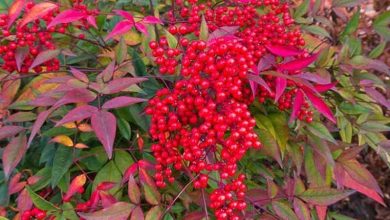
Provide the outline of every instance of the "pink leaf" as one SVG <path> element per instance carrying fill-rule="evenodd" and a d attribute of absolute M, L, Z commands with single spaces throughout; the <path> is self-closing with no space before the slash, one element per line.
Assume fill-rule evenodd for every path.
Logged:
<path fill-rule="evenodd" d="M 24 127 L 11 125 L 7 125 L 7 126 L 0 127 L 0 140 L 3 140 L 1 139 L 12 137 L 19 133 L 25 129 Z"/>
<path fill-rule="evenodd" d="M 319 53 L 316 53 L 309 57 L 304 58 L 291 61 L 291 62 L 284 63 L 279 65 L 278 68 L 278 69 L 286 71 L 294 71 L 301 70 L 305 68 L 315 61 L 317 58 Z"/>
<path fill-rule="evenodd" d="M 80 106 L 68 112 L 60 121 L 56 123 L 56 126 L 59 126 L 66 123 L 83 120 L 90 117 L 95 113 L 99 111 L 98 110 L 96 107 L 87 105 L 85 106 Z"/>
<path fill-rule="evenodd" d="M 104 109 L 112 109 L 119 108 L 134 104 L 147 101 L 146 99 L 138 98 L 134 97 L 122 96 L 121 97 L 117 97 L 110 100 L 105 103 L 104 104 L 102 107 Z"/>
<path fill-rule="evenodd" d="M 105 82 L 109 81 L 112 77 L 115 70 L 115 61 L 113 61 L 100 73 L 99 74 L 97 77 L 97 79 L 101 79 Z"/>
<path fill-rule="evenodd" d="M 130 176 L 133 176 L 138 169 L 138 163 L 133 163 L 132 165 L 128 167 L 123 176 L 121 183 L 123 184 L 128 181 Z"/>
<path fill-rule="evenodd" d="M 247 76 L 248 80 L 256 83 L 260 85 L 266 89 L 267 91 L 271 93 L 272 92 L 269 86 L 268 85 L 260 76 L 252 74 L 247 74 Z"/>
<path fill-rule="evenodd" d="M 97 187 L 95 188 L 98 190 L 103 191 L 107 191 L 112 189 L 116 184 L 115 182 L 108 182 L 107 181 L 99 183 Z"/>
<path fill-rule="evenodd" d="M 96 20 L 94 16 L 91 15 L 87 17 L 87 22 L 92 26 L 97 29 L 98 29 L 98 27 L 96 23 Z"/>
<path fill-rule="evenodd" d="M 47 94 L 43 94 L 33 100 L 29 102 L 29 105 L 40 107 L 50 106 L 56 103 L 57 101 L 57 99 L 49 96 Z"/>
<path fill-rule="evenodd" d="M 148 35 L 148 33 L 147 29 L 145 25 L 139 22 L 138 22 L 134 24 L 136 25 L 135 26 L 137 30 L 146 35 Z"/>
<path fill-rule="evenodd" d="M 275 90 L 276 88 L 275 95 L 275 101 L 276 103 L 284 92 L 287 86 L 287 80 L 286 78 L 278 77 L 276 79 L 276 86 Z"/>
<path fill-rule="evenodd" d="M 95 100 L 96 96 L 96 94 L 92 92 L 87 89 L 81 88 L 75 88 L 77 89 L 73 89 L 66 92 L 64 96 L 53 105 L 53 108 L 57 108 L 63 105 L 69 104 L 72 103 L 87 103 L 92 101 Z"/>
<path fill-rule="evenodd" d="M 390 109 L 390 101 L 382 94 L 374 88 L 370 87 L 366 87 L 365 90 L 366 93 L 372 98 L 380 104 L 384 106 L 388 109 Z"/>
<path fill-rule="evenodd" d="M 298 115 L 299 110 L 300 111 L 302 104 L 303 106 L 304 100 L 304 96 L 302 91 L 300 90 L 298 90 L 295 97 L 293 105 L 292 112 L 290 117 L 289 122 L 290 123 L 295 120 Z"/>
<path fill-rule="evenodd" d="M 257 67 L 257 71 L 260 72 L 261 72 L 270 68 L 275 65 L 275 58 L 274 56 L 270 54 L 266 54 L 265 56 L 260 59 Z"/>
<path fill-rule="evenodd" d="M 105 94 L 110 94 L 117 93 L 125 89 L 126 89 L 132 85 L 145 81 L 148 78 L 132 78 L 129 77 L 125 78 L 115 79 L 109 82 L 107 86 L 103 89 L 102 93 Z"/>
<path fill-rule="evenodd" d="M 6 179 L 9 179 L 8 178 L 14 169 L 18 164 L 21 160 L 25 153 L 27 149 L 27 147 L 26 142 L 27 142 L 25 134 L 21 133 L 18 137 L 13 138 L 10 142 L 5 148 L 2 155 L 3 169 Z"/>
<path fill-rule="evenodd" d="M 116 133 L 116 119 L 114 115 L 112 113 L 104 111 L 100 111 L 95 113 L 94 113 L 91 118 L 91 123 L 92 127 L 95 132 L 96 135 L 99 140 L 103 145 L 110 160 L 112 157 L 113 146 Z"/>
<path fill-rule="evenodd" d="M 327 206 L 316 206 L 316 210 L 318 215 L 319 220 L 325 220 L 326 218 L 327 210 Z"/>
<path fill-rule="evenodd" d="M 338 82 L 333 82 L 335 83 L 325 84 L 319 84 L 314 86 L 316 90 L 316 91 L 321 92 L 319 93 L 325 92 L 333 88 L 334 88 L 337 83 Z"/>
<path fill-rule="evenodd" d="M 68 10 L 63 11 L 54 18 L 50 23 L 47 28 L 49 28 L 55 26 L 59 24 L 71 23 L 72 22 L 77 21 L 87 16 L 88 15 L 84 12 L 79 10 L 72 9 L 68 9 Z"/>
<path fill-rule="evenodd" d="M 271 53 L 277 56 L 286 57 L 291 56 L 295 56 L 301 54 L 303 51 L 291 46 L 277 45 L 268 45 L 266 46 L 265 46 Z"/>
<path fill-rule="evenodd" d="M 294 197 L 293 204 L 294 211 L 299 219 L 300 220 L 309 220 L 311 219 L 310 214 L 310 212 L 307 205 L 303 202 L 300 200 Z"/>
<path fill-rule="evenodd" d="M 33 62 L 29 68 L 32 69 L 37 66 L 55 58 L 60 54 L 60 50 L 45 50 L 43 51 L 37 55 Z"/>
<path fill-rule="evenodd" d="M 208 43 L 210 44 L 217 39 L 226 36 L 232 36 L 236 33 L 239 28 L 239 26 L 224 26 L 217 29 L 211 33 L 208 39 Z"/>
<path fill-rule="evenodd" d="M 21 176 L 22 178 L 22 173 L 16 173 L 10 180 L 8 186 L 8 194 L 11 195 L 15 193 L 19 192 L 23 189 L 26 184 L 26 181 L 20 182 Z"/>
<path fill-rule="evenodd" d="M 10 27 L 13 23 L 20 15 L 26 3 L 26 0 L 15 0 L 9 8 L 8 11 L 9 20 L 8 21 L 7 29 L 11 28 Z"/>
<path fill-rule="evenodd" d="M 18 71 L 20 71 L 23 64 L 23 62 L 28 54 L 29 53 L 29 49 L 26 47 L 20 47 L 16 49 L 15 58 L 15 60 Z"/>
<path fill-rule="evenodd" d="M 20 24 L 20 27 L 22 27 L 28 23 L 32 21 L 34 21 L 45 16 L 46 15 L 50 12 L 58 8 L 58 5 L 50 2 L 43 2 L 35 5 L 27 12 Z"/>
<path fill-rule="evenodd" d="M 144 17 L 142 21 L 143 23 L 152 24 L 161 24 L 162 26 L 163 22 L 158 18 L 153 16 L 148 16 Z"/>
<path fill-rule="evenodd" d="M 106 192 L 102 191 L 99 192 L 103 208 L 106 208 L 112 205 L 118 201 L 111 195 Z"/>
<path fill-rule="evenodd" d="M 111 32 L 106 36 L 105 40 L 108 40 L 114 37 L 114 36 L 126 34 L 124 33 L 128 32 L 133 26 L 134 24 L 135 23 L 127 20 L 123 20 L 123 21 L 118 22 Z"/>
<path fill-rule="evenodd" d="M 368 188 L 365 186 L 359 183 L 353 179 L 351 177 L 346 171 L 343 179 L 343 183 L 341 183 L 345 186 L 355 190 L 371 198 L 381 204 L 385 206 L 386 206 L 383 200 L 375 190 Z"/>
<path fill-rule="evenodd" d="M 336 120 L 333 114 L 329 108 L 323 100 L 315 95 L 309 90 L 304 88 L 305 92 L 305 94 L 315 108 L 322 114 L 327 118 L 334 123 L 336 123 Z"/>
<path fill-rule="evenodd" d="M 41 112 L 37 117 L 37 118 L 33 126 L 32 127 L 30 135 L 28 140 L 27 147 L 28 148 L 32 142 L 33 139 L 40 129 L 45 122 L 47 118 L 47 117 L 55 110 L 51 108 L 51 109 Z"/>
<path fill-rule="evenodd" d="M 128 12 L 121 10 L 114 10 L 115 13 L 120 16 L 124 18 L 133 23 L 134 23 L 134 17 Z"/>
<path fill-rule="evenodd" d="M 331 78 L 329 73 L 327 72 L 322 73 L 322 75 L 321 75 L 317 73 L 313 73 L 306 72 L 299 74 L 295 75 L 295 77 L 296 77 L 317 83 L 318 84 L 327 84 L 331 83 Z"/>
<path fill-rule="evenodd" d="M 88 83 L 89 81 L 88 77 L 87 76 L 87 75 L 80 71 L 72 67 L 70 67 L 70 71 L 73 75 L 73 76 L 82 81 Z"/>
<path fill-rule="evenodd" d="M 33 203 L 29 194 L 27 190 L 25 189 L 23 189 L 23 190 L 19 195 L 17 199 L 17 207 L 19 212 L 22 213 L 25 211 L 32 209 Z"/>

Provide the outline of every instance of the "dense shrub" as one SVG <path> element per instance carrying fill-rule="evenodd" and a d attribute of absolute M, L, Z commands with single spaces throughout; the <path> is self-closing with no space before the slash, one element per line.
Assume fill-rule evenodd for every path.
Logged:
<path fill-rule="evenodd" d="M 390 105 L 386 95 L 388 82 L 384 81 L 390 73 L 389 67 L 379 59 L 386 47 L 390 34 L 390 13 L 379 14 L 369 25 L 362 23 L 368 9 L 359 7 L 365 1 L 344 1 L 307 0 L 294 2 L 280 0 L 174 1 L 141 0 L 125 1 L 60 0 L 56 2 L 23 0 L 0 0 L 0 137 L 2 161 L 0 176 L 0 216 L 11 219 L 228 219 L 349 219 L 341 214 L 327 208 L 354 193 L 360 193 L 385 206 L 381 189 L 373 176 L 356 157 L 373 150 L 390 166 L 390 151 L 385 132 L 390 131 L 390 120 L 386 113 Z M 376 37 L 375 48 L 368 52 L 360 39 L 362 30 L 373 32 Z"/>

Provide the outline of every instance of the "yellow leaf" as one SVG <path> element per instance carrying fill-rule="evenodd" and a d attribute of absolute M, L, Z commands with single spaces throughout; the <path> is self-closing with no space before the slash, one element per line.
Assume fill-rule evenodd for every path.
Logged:
<path fill-rule="evenodd" d="M 78 128 L 79 130 L 83 132 L 92 132 L 92 129 L 90 125 L 85 123 L 81 124 L 78 126 Z"/>
<path fill-rule="evenodd" d="M 73 122 L 68 122 L 70 123 L 66 123 L 62 125 L 64 127 L 69 129 L 73 129 L 76 128 L 76 124 Z"/>
<path fill-rule="evenodd" d="M 55 137 L 50 141 L 54 142 L 59 143 L 63 145 L 68 147 L 72 147 L 73 146 L 73 142 L 71 138 L 65 135 L 60 135 Z"/>

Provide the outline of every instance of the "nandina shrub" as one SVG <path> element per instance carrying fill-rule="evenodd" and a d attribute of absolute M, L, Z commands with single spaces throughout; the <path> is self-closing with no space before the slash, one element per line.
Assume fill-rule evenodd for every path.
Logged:
<path fill-rule="evenodd" d="M 0 80 L 0 137 L 2 161 L 0 188 L 0 216 L 11 219 L 276 219 L 343 219 L 347 217 L 327 208 L 354 193 L 360 193 L 385 206 L 382 192 L 375 178 L 359 160 L 359 156 L 373 150 L 390 166 L 389 143 L 384 133 L 389 131 L 387 85 L 383 80 L 390 72 L 388 66 L 378 59 L 386 47 L 389 36 L 390 14 L 386 12 L 376 17 L 369 28 L 380 40 L 372 51 L 367 50 L 357 36 L 364 27 L 360 21 L 365 11 L 358 6 L 363 1 L 335 1 L 309 0 L 293 2 L 280 0 L 180 1 L 113 1 L 63 0 L 56 2 L 23 0 L 9 1 L 0 1 Z"/>

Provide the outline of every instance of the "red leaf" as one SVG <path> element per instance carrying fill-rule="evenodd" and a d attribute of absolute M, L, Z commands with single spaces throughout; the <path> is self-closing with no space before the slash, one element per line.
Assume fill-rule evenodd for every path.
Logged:
<path fill-rule="evenodd" d="M 63 105 L 69 104 L 72 103 L 87 103 L 92 101 L 96 98 L 96 94 L 92 92 L 87 89 L 79 88 L 75 89 L 73 89 L 66 92 L 64 96 L 53 105 L 53 108 L 57 108 Z"/>
<path fill-rule="evenodd" d="M 286 71 L 294 71 L 301 70 L 305 68 L 315 61 L 317 58 L 319 53 L 316 53 L 309 57 L 304 58 L 291 61 L 291 62 L 280 64 L 278 67 L 278 69 Z"/>
<path fill-rule="evenodd" d="M 326 218 L 327 210 L 327 206 L 316 206 L 316 210 L 318 215 L 319 220 L 325 220 Z"/>
<path fill-rule="evenodd" d="M 26 129 L 20 126 L 9 125 L 7 126 L 0 127 L 0 140 L 3 140 L 1 139 L 12 137 L 17 134 Z"/>
<path fill-rule="evenodd" d="M 95 113 L 99 111 L 98 110 L 96 107 L 87 105 L 85 106 L 80 106 L 68 112 L 55 126 L 59 126 L 66 123 L 70 122 L 83 120 L 90 117 Z"/>
<path fill-rule="evenodd" d="M 368 188 L 365 186 L 356 181 L 346 172 L 345 171 L 342 185 L 355 190 L 371 198 L 381 204 L 385 206 L 386 206 L 383 200 L 375 190 Z"/>
<path fill-rule="evenodd" d="M 88 83 L 89 81 L 88 77 L 87 76 L 87 75 L 80 71 L 72 67 L 70 67 L 70 72 L 71 72 L 73 76 L 82 81 Z"/>
<path fill-rule="evenodd" d="M 105 40 L 108 40 L 114 37 L 114 36 L 126 34 L 124 33 L 128 32 L 133 26 L 134 24 L 135 23 L 127 20 L 123 20 L 123 21 L 118 22 L 111 32 L 106 36 Z"/>
<path fill-rule="evenodd" d="M 45 111 L 44 111 L 40 113 L 39 114 L 33 126 L 32 127 L 30 135 L 28 140 L 27 147 L 28 148 L 32 142 L 33 139 L 40 129 L 45 122 L 47 118 L 54 110 L 55 109 L 50 109 Z"/>
<path fill-rule="evenodd" d="M 315 108 L 322 114 L 327 118 L 334 123 L 336 123 L 336 120 L 333 114 L 329 108 L 323 100 L 315 95 L 309 90 L 307 89 L 303 89 L 305 90 L 305 94 Z"/>
<path fill-rule="evenodd" d="M 300 90 L 298 90 L 295 97 L 293 105 L 292 112 L 290 117 L 289 122 L 290 123 L 295 120 L 298 115 L 299 110 L 300 111 L 302 104 L 303 106 L 304 100 L 304 96 L 302 91 Z"/>
<path fill-rule="evenodd" d="M 301 54 L 303 51 L 291 46 L 277 45 L 268 45 L 266 46 L 265 46 L 272 54 L 283 57 L 294 56 Z"/>
<path fill-rule="evenodd" d="M 112 113 L 104 111 L 100 111 L 95 113 L 94 113 L 91 118 L 91 123 L 93 130 L 94 130 L 97 137 L 104 147 L 109 159 L 113 158 L 112 157 L 113 146 L 116 133 L 116 119 L 114 115 Z"/>
<path fill-rule="evenodd" d="M 61 50 L 45 50 L 43 51 L 37 55 L 33 62 L 29 68 L 32 69 L 37 66 L 39 66 L 39 65 L 55 58 L 59 55 L 60 51 Z"/>
<path fill-rule="evenodd" d="M 143 23 L 152 24 L 161 24 L 162 26 L 163 22 L 160 19 L 154 16 L 148 16 L 144 17 L 142 21 Z"/>
<path fill-rule="evenodd" d="M 275 95 L 275 101 L 276 103 L 284 92 L 287 86 L 287 79 L 282 77 L 277 77 L 276 80 L 276 86 L 275 90 L 276 88 Z"/>
<path fill-rule="evenodd" d="M 338 83 L 336 82 L 328 84 L 318 84 L 314 86 L 316 90 L 316 91 L 321 92 L 319 93 L 325 92 L 333 88 Z"/>
<path fill-rule="evenodd" d="M 146 99 L 138 98 L 134 97 L 122 96 L 121 97 L 117 97 L 110 100 L 105 103 L 104 104 L 102 107 L 104 109 L 108 109 L 119 108 L 134 104 L 147 101 Z"/>
<path fill-rule="evenodd" d="M 147 78 L 132 78 L 126 77 L 128 78 L 122 78 L 113 80 L 109 82 L 107 86 L 103 89 L 102 93 L 105 94 L 110 94 L 117 93 L 125 89 L 126 89 L 132 85 L 142 82 L 147 80 Z"/>
<path fill-rule="evenodd" d="M 11 179 L 9 182 L 8 190 L 8 194 L 11 195 L 19 192 L 23 189 L 26 184 L 26 182 L 25 181 L 19 182 L 21 178 L 22 174 L 23 173 L 16 173 Z"/>
<path fill-rule="evenodd" d="M 15 0 L 9 8 L 8 11 L 9 20 L 8 21 L 7 29 L 11 28 L 10 27 L 13 23 L 20 15 L 26 3 L 26 0 Z"/>
<path fill-rule="evenodd" d="M 128 12 L 121 10 L 114 10 L 114 11 L 117 15 L 121 16 L 131 22 L 134 22 L 134 17 Z"/>
<path fill-rule="evenodd" d="M 134 24 L 136 25 L 135 26 L 137 30 L 146 35 L 148 35 L 148 33 L 147 29 L 145 25 L 139 22 L 138 22 Z"/>
<path fill-rule="evenodd" d="M 376 180 L 368 170 L 355 159 L 351 159 L 353 160 L 343 161 L 340 163 L 342 167 L 350 176 L 353 179 L 357 182 L 367 187 L 368 188 L 372 189 L 381 194 L 383 194 Z"/>
<path fill-rule="evenodd" d="M 82 189 L 84 185 L 86 182 L 86 176 L 85 174 L 81 174 L 73 179 L 70 185 L 68 190 L 63 198 L 64 201 L 68 201 L 69 199 L 81 189 Z"/>
<path fill-rule="evenodd" d="M 32 209 L 33 203 L 29 194 L 27 190 L 25 189 L 23 189 L 23 190 L 19 195 L 17 199 L 17 207 L 19 212 L 22 213 L 25 211 Z"/>
<path fill-rule="evenodd" d="M 128 181 L 130 177 L 131 176 L 135 174 L 138 168 L 138 163 L 133 163 L 132 165 L 128 167 L 124 174 L 121 182 L 122 184 Z"/>
<path fill-rule="evenodd" d="M 43 2 L 35 5 L 34 5 L 24 17 L 20 24 L 20 27 L 22 27 L 28 23 L 32 21 L 36 20 L 43 17 L 49 13 L 59 7 L 55 4 L 50 2 Z"/>
<path fill-rule="evenodd" d="M 99 194 L 101 199 L 102 205 L 105 208 L 109 207 L 116 203 L 117 201 L 114 197 L 106 192 L 102 191 L 100 191 Z"/>
<path fill-rule="evenodd" d="M 91 15 L 87 17 L 87 22 L 92 26 L 97 29 L 98 29 L 98 27 L 96 23 L 96 20 L 94 16 Z"/>
<path fill-rule="evenodd" d="M 101 184 L 100 182 L 96 188 L 97 190 L 106 191 L 107 191 L 113 188 L 116 184 L 115 182 L 101 182 Z"/>
<path fill-rule="evenodd" d="M 26 141 L 26 136 L 22 133 L 17 137 L 13 138 L 10 142 L 5 148 L 2 155 L 3 169 L 6 179 L 9 179 L 8 178 L 14 169 L 16 167 L 23 157 L 27 149 Z"/>
<path fill-rule="evenodd" d="M 69 9 L 64 11 L 63 11 L 54 18 L 50 23 L 47 28 L 49 28 L 55 26 L 59 24 L 70 23 L 81 19 L 88 15 L 82 11 L 73 9 Z"/>
<path fill-rule="evenodd" d="M 23 62 L 28 54 L 29 53 L 29 49 L 26 47 L 20 47 L 16 49 L 15 58 L 15 60 L 18 71 L 20 71 L 23 64 Z"/>

